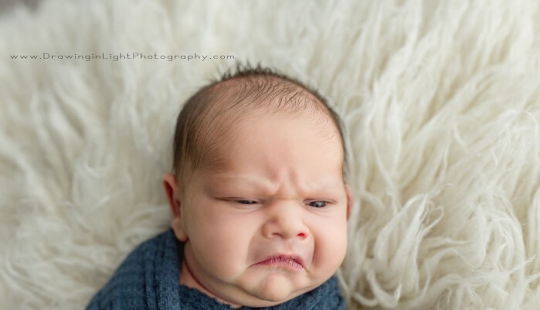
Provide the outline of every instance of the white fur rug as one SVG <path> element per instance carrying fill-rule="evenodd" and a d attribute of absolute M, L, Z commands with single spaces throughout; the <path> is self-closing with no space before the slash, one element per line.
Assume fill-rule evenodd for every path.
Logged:
<path fill-rule="evenodd" d="M 347 123 L 351 163 L 351 184 L 357 198 L 350 223 L 350 250 L 339 274 L 350 309 L 539 309 L 540 299 L 540 14 L 539 1 L 429 1 L 248 1 L 55 1 L 44 1 L 35 13 L 19 9 L 0 15 L 0 309 L 83 309 L 90 297 L 106 282 L 122 259 L 140 242 L 169 227 L 170 215 L 160 177 L 170 169 L 174 121 L 183 101 L 209 79 L 242 61 L 272 66 L 319 87 L 335 104 Z M 114 56 L 135 52 L 150 55 L 180 55 L 176 60 L 145 59 L 95 60 L 52 59 L 51 55 Z M 233 55 L 235 60 L 181 59 L 192 55 Z M 32 55 L 48 59 L 13 59 L 10 55 Z"/>

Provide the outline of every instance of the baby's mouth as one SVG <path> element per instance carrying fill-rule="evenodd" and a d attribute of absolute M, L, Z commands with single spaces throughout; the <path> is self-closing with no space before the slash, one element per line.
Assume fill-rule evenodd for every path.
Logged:
<path fill-rule="evenodd" d="M 301 257 L 294 255 L 283 255 L 279 254 L 277 255 L 273 255 L 264 259 L 256 264 L 255 265 L 265 266 L 269 266 L 284 267 L 293 269 L 297 270 L 304 269 L 303 263 Z"/>

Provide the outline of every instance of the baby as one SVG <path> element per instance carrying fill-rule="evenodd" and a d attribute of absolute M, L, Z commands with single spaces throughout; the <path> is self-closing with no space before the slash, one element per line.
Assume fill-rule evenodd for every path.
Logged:
<path fill-rule="evenodd" d="M 347 224 L 352 202 L 352 192 L 345 182 L 346 154 L 340 119 L 319 94 L 297 81 L 260 66 L 256 68 L 238 68 L 237 72 L 225 74 L 220 80 L 202 88 L 187 101 L 178 118 L 174 142 L 174 158 L 173 173 L 164 175 L 163 181 L 173 216 L 171 230 L 145 242 L 129 255 L 106 286 L 90 302 L 88 309 L 247 309 L 254 308 L 279 309 L 346 309 L 334 275 L 344 258 L 347 246 Z"/>

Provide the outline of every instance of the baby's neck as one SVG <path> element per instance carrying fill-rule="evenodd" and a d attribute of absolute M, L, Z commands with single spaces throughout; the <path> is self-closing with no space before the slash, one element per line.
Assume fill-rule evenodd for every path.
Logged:
<path fill-rule="evenodd" d="M 182 264 L 181 269 L 179 283 L 188 287 L 196 289 L 209 296 L 216 299 L 220 302 L 224 304 L 230 305 L 232 308 L 239 309 L 243 306 L 234 304 L 224 300 L 213 294 L 209 291 L 195 278 L 187 265 L 185 261 L 185 256 L 182 260 Z"/>

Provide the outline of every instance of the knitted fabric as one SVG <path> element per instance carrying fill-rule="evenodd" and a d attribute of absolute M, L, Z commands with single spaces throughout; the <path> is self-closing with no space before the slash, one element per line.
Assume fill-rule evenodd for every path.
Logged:
<path fill-rule="evenodd" d="M 222 303 L 195 289 L 179 284 L 180 269 L 182 254 L 182 247 L 175 237 L 174 232 L 170 229 L 146 241 L 136 248 L 123 262 L 106 285 L 95 295 L 87 306 L 87 310 L 126 310 L 138 309 L 157 310 L 188 309 L 234 309 L 230 306 Z M 339 289 L 336 278 L 333 277 L 317 288 L 277 306 L 256 309 L 296 310 L 325 309 L 323 310 L 345 309 L 345 304 Z M 243 307 L 242 309 L 248 310 L 255 308 Z"/>

